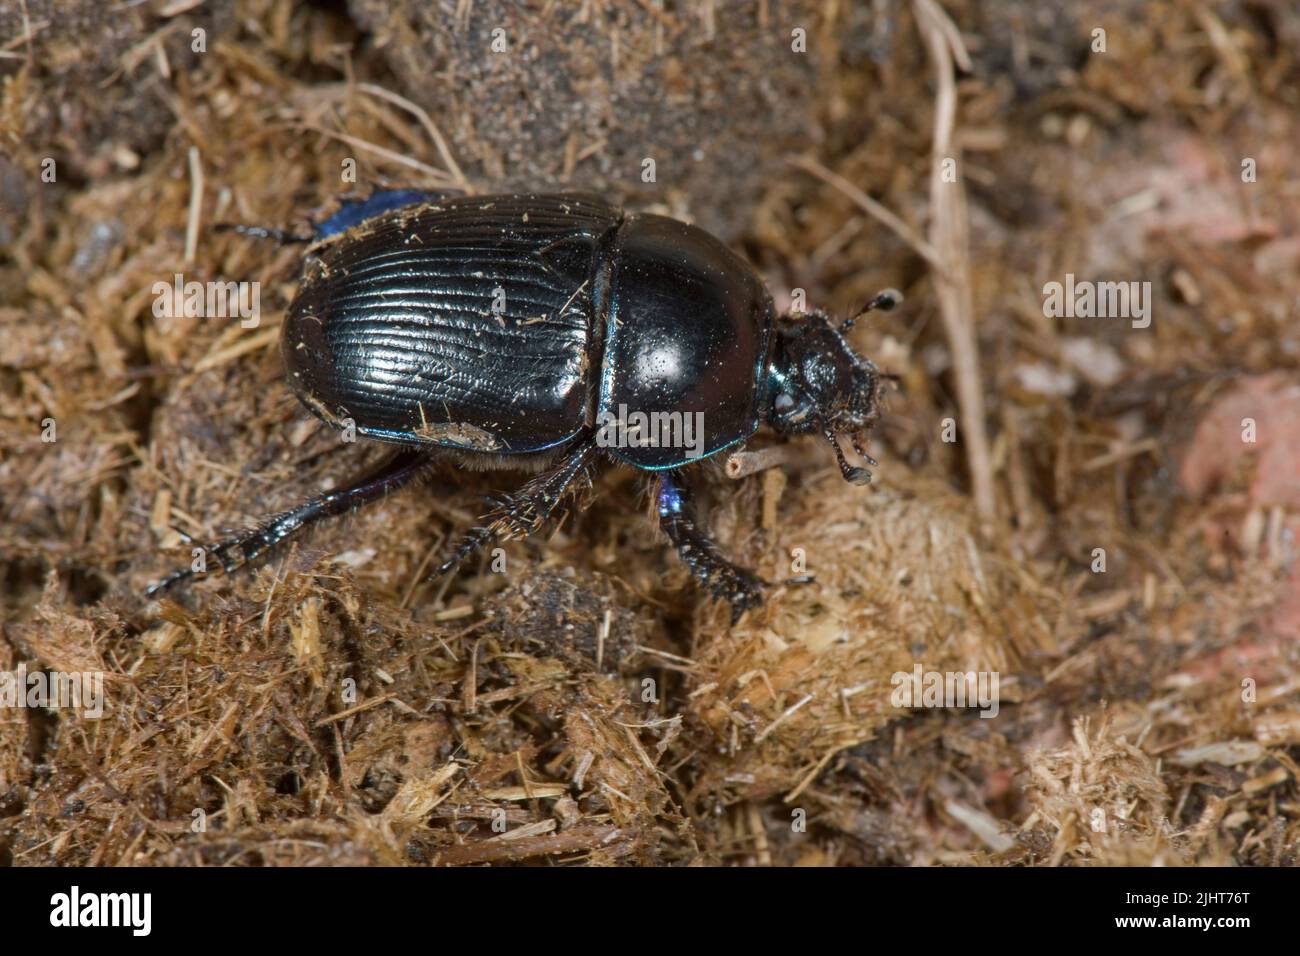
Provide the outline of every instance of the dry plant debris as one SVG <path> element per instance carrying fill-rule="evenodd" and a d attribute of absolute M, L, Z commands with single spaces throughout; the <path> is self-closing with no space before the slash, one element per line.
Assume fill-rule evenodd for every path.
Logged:
<path fill-rule="evenodd" d="M 104 672 L 106 713 L 0 707 L 0 864 L 733 865 L 1218 863 L 1295 865 L 1300 847 L 1300 577 L 1296 480 L 1300 194 L 1290 173 L 1300 132 L 1300 15 L 1287 3 L 1097 0 L 1073 5 L 957 0 L 727 5 L 431 3 L 301 5 L 282 0 L 117 5 L 29 0 L 0 8 L 0 666 Z M 495 480 L 451 471 L 323 531 L 264 566 L 149 605 L 140 590 L 186 552 L 182 534 L 204 539 L 347 478 L 379 450 L 346 447 L 298 406 L 280 379 L 276 322 L 293 291 L 298 253 L 211 231 L 223 220 L 298 227 L 334 203 L 346 159 L 365 189 L 387 184 L 476 192 L 520 185 L 593 189 L 720 230 L 762 269 L 782 307 L 802 288 L 809 303 L 846 313 L 884 286 L 905 291 L 906 307 L 854 330 L 854 345 L 898 378 L 872 448 L 882 465 L 870 490 L 847 488 L 815 442 L 776 452 L 759 436 L 732 471 L 711 462 L 709 523 L 725 546 L 774 582 L 811 572 L 730 628 L 725 609 L 703 604 L 644 514 L 642 477 L 614 470 L 595 485 L 592 505 L 545 540 L 511 543 L 504 576 L 479 567 L 430 583 L 424 573 Z M 175 275 L 261 282 L 261 325 L 153 317 L 153 284 Z M 1149 281 L 1153 323 L 1047 316 L 1043 287 L 1065 277 Z M 999 672 L 999 712 L 892 705 L 894 675 L 926 670 Z M 493 70 L 483 54 L 498 20 L 515 26 L 516 51 Z M 791 57 L 789 20 L 806 28 L 808 55 Z M 656 158 L 657 183 L 641 181 L 644 157 Z"/>

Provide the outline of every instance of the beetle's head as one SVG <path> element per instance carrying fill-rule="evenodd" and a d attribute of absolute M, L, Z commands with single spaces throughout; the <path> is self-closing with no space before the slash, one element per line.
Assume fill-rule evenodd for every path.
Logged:
<path fill-rule="evenodd" d="M 812 313 L 800 320 L 786 316 L 777 320 L 777 341 L 770 374 L 770 403 L 767 420 L 777 431 L 788 434 L 821 433 L 833 447 L 844 478 L 856 484 L 865 484 L 872 477 L 866 469 L 848 465 L 837 436 L 848 433 L 858 454 L 873 466 L 876 462 L 865 453 L 863 434 L 878 418 L 882 373 L 869 359 L 855 355 L 843 336 L 858 316 L 872 309 L 891 309 L 902 297 L 890 289 L 875 296 L 862 311 L 835 328 L 824 313 Z"/>

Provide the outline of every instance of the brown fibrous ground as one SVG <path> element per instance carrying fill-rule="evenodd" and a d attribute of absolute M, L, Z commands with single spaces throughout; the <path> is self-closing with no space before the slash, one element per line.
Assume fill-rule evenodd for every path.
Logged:
<path fill-rule="evenodd" d="M 296 5 L 283 0 L 128 6 L 9 0 L 0 22 L 0 668 L 104 673 L 106 713 L 0 707 L 0 864 L 1235 864 L 1294 865 L 1300 848 L 1300 456 L 1300 184 L 1292 170 L 1300 129 L 1300 15 L 1285 1 L 1031 3 L 943 2 L 957 34 L 945 41 L 933 3 L 409 4 Z M 795 295 L 842 315 L 887 285 L 906 293 L 902 308 L 860 323 L 851 340 L 895 378 L 871 446 L 881 464 L 869 489 L 845 485 L 824 442 L 801 439 L 783 465 L 734 481 L 705 463 L 707 524 L 735 558 L 776 583 L 806 570 L 814 584 L 778 587 L 738 624 L 700 596 L 649 518 L 646 476 L 613 468 L 596 480 L 589 505 L 546 536 L 507 544 L 505 574 L 484 561 L 433 581 L 427 569 L 513 475 L 438 470 L 424 484 L 323 529 L 263 565 L 148 601 L 142 589 L 190 555 L 181 533 L 205 541 L 349 478 L 384 449 L 347 444 L 299 405 L 283 382 L 275 336 L 301 254 L 210 230 L 217 221 L 300 226 L 346 191 L 398 184 L 434 189 L 593 188 L 634 206 L 696 218 L 749 256 L 783 306 Z M 263 324 L 154 318 L 152 285 L 175 275 L 261 281 Z M 1043 285 L 1064 278 L 1150 281 L 1153 323 L 1045 317 Z M 895 707 L 892 677 L 917 667 L 999 674 L 997 717 L 969 707 Z M 947 153 L 934 155 L 936 103 L 957 106 Z M 498 64 L 484 51 L 498 22 L 516 46 Z M 933 172 L 947 157 L 959 173 L 947 192 Z M 643 183 L 641 157 L 656 157 L 659 182 Z M 357 185 L 339 183 L 345 159 L 357 160 Z M 793 28 L 806 29 L 808 54 L 790 50 Z"/>

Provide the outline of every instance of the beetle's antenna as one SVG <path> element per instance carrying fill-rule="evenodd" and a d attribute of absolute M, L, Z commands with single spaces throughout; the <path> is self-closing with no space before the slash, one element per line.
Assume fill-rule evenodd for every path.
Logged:
<path fill-rule="evenodd" d="M 311 238 L 298 235 L 285 229 L 230 223 L 219 223 L 214 225 L 214 230 L 218 232 L 232 232 L 258 239 L 270 239 L 283 245 L 310 242 Z"/>
<path fill-rule="evenodd" d="M 867 484 L 871 479 L 871 473 L 865 469 L 851 466 L 846 459 L 842 449 L 834 433 L 828 426 L 823 429 L 823 435 L 833 448 L 843 477 L 848 482 L 859 485 Z"/>
<path fill-rule="evenodd" d="M 852 329 L 855 321 L 876 308 L 887 312 L 903 301 L 903 295 L 895 289 L 885 289 L 875 295 L 855 314 L 844 321 L 838 329 L 842 334 Z"/>

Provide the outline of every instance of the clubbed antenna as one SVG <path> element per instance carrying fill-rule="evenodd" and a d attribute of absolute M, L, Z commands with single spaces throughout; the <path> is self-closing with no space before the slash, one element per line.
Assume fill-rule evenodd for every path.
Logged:
<path fill-rule="evenodd" d="M 884 311 L 890 311 L 903 300 L 902 294 L 895 289 L 885 289 L 875 295 L 854 315 L 844 321 L 839 328 L 840 333 L 845 333 L 851 330 L 856 320 L 871 311 L 877 309 Z"/>
<path fill-rule="evenodd" d="M 843 479 L 853 484 L 860 485 L 867 484 L 871 479 L 871 473 L 863 468 L 851 466 L 846 459 L 842 449 L 833 431 L 828 427 L 823 430 L 823 435 L 834 450 Z"/>

